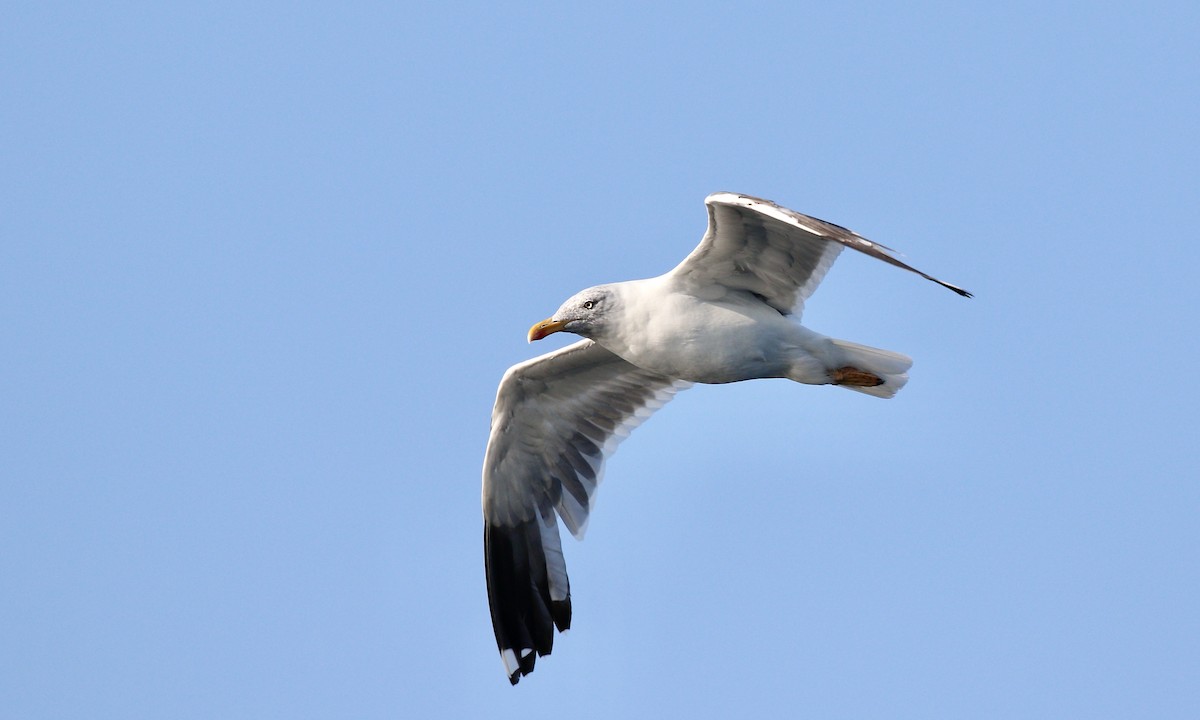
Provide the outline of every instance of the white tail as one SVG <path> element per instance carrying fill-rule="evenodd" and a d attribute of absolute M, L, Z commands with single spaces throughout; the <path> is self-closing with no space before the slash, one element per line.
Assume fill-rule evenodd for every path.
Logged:
<path fill-rule="evenodd" d="M 908 379 L 907 370 L 912 366 L 912 359 L 905 355 L 899 353 L 867 346 L 839 339 L 831 339 L 832 344 L 842 353 L 841 363 L 847 366 L 874 374 L 884 379 L 884 384 L 873 386 L 839 385 L 845 388 L 881 398 L 891 398 L 905 385 Z"/>

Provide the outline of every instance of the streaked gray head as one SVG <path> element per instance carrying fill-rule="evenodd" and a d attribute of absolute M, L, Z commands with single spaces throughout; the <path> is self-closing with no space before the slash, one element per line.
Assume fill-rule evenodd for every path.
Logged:
<path fill-rule="evenodd" d="M 604 329 L 606 314 L 614 308 L 618 300 L 617 294 L 608 285 L 600 285 L 580 291 L 564 302 L 551 317 L 534 325 L 529 332 L 529 341 L 535 341 L 555 332 L 564 331 L 591 338 Z"/>

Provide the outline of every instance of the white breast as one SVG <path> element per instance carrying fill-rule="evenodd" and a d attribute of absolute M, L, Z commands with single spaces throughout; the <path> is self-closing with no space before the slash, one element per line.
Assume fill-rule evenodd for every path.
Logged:
<path fill-rule="evenodd" d="M 790 356 L 796 352 L 804 332 L 798 325 L 751 296 L 731 294 L 719 299 L 701 299 L 673 288 L 661 278 L 621 284 L 621 317 L 597 342 L 633 364 L 674 378 L 703 383 L 724 383 L 754 378 L 784 376 Z"/>

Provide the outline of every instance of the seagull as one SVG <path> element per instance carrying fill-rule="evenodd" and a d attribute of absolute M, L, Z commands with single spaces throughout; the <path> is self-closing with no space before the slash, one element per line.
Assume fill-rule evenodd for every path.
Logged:
<path fill-rule="evenodd" d="M 722 192 L 707 196 L 708 228 L 699 245 L 677 267 L 659 277 L 593 286 L 568 298 L 551 317 L 533 325 L 527 334 L 530 343 L 561 331 L 576 334 L 583 340 L 508 368 L 498 388 L 484 461 L 482 491 L 486 585 L 496 641 L 505 671 L 512 685 L 534 670 L 536 658 L 551 654 L 555 629 L 565 633 L 573 620 L 570 590 L 557 520 L 582 540 L 606 459 L 630 431 L 692 383 L 719 384 L 762 378 L 786 378 L 805 384 L 834 385 L 881 398 L 890 398 L 906 383 L 912 360 L 904 355 L 825 336 L 799 325 L 802 307 L 845 246 L 921 276 L 968 298 L 970 292 L 924 273 L 897 259 L 890 249 L 841 227 L 748 195 Z"/>

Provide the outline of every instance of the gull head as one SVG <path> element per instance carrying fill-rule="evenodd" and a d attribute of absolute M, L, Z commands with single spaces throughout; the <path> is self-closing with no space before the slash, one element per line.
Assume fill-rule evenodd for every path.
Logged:
<path fill-rule="evenodd" d="M 569 298 L 551 317 L 535 324 L 530 329 L 528 335 L 529 343 L 557 332 L 565 331 L 593 339 L 604 328 L 607 316 L 617 302 L 617 295 L 610 286 L 596 286 L 582 291 Z"/>

